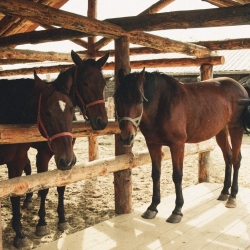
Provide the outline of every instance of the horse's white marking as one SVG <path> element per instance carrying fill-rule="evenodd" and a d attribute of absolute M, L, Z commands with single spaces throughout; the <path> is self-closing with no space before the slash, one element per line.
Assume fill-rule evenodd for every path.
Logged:
<path fill-rule="evenodd" d="M 66 107 L 66 103 L 61 100 L 59 100 L 59 105 L 62 111 L 63 113 Z"/>

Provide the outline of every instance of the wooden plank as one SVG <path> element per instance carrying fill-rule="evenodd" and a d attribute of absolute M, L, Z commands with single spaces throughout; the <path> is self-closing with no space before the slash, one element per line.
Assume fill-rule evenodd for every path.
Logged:
<path fill-rule="evenodd" d="M 64 250 L 69 249 L 100 250 L 117 249 L 122 250 L 143 249 L 175 249 L 180 246 L 183 249 L 200 249 L 199 245 L 195 245 L 197 238 L 204 238 L 203 242 L 207 244 L 206 249 L 230 249 L 227 243 L 229 238 L 233 238 L 231 247 L 236 245 L 237 249 L 245 249 L 246 244 L 248 237 L 250 219 L 248 215 L 249 199 L 244 199 L 250 196 L 250 189 L 241 189 L 239 193 L 239 207 L 234 209 L 225 208 L 224 203 L 216 199 L 222 188 L 221 184 L 202 183 L 183 190 L 185 201 L 185 212 L 182 222 L 178 224 L 165 223 L 166 211 L 170 213 L 173 207 L 175 195 L 171 195 L 164 198 L 159 206 L 159 212 L 154 220 L 146 220 L 141 218 L 141 214 L 147 206 L 145 205 L 134 210 L 131 214 L 118 216 L 110 220 L 98 224 L 94 226 L 68 236 L 64 236 L 59 240 L 37 248 L 38 250 L 51 249 L 57 249 Z M 220 241 L 220 248 L 214 244 L 209 248 L 209 239 L 203 231 L 203 227 L 207 227 L 218 236 L 221 235 L 226 238 L 215 238 L 214 242 Z M 244 234 L 237 233 L 237 240 L 229 234 L 234 225 Z M 223 228 L 220 224 L 226 223 L 226 228 L 220 233 L 216 226 Z M 244 213 L 246 215 L 241 222 L 236 219 Z M 188 242 L 195 243 L 191 248 L 185 247 Z M 241 229 L 239 223 L 245 223 L 245 228 Z M 213 217 L 218 218 L 213 221 Z M 240 248 L 241 244 L 244 247 Z"/>

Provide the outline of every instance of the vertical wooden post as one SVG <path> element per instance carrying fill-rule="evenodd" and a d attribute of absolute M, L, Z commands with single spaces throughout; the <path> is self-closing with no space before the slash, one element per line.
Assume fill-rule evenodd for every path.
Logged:
<path fill-rule="evenodd" d="M 118 214 L 124 214 L 132 212 L 132 170 L 123 170 L 114 173 L 114 178 L 115 200 L 115 212 Z M 118 80 L 118 72 L 122 67 L 126 75 L 130 72 L 129 47 L 129 39 L 126 37 L 122 37 L 122 38 L 115 40 L 115 86 L 117 87 L 119 83 Z M 119 155 L 124 154 L 131 151 L 131 147 L 123 147 L 119 139 L 119 135 L 115 135 L 115 155 Z"/>
<path fill-rule="evenodd" d="M 98 145 L 98 137 L 96 136 L 90 136 L 89 138 L 88 136 L 89 146 L 89 161 L 91 161 L 95 160 L 99 158 Z M 88 14 L 87 12 L 88 17 L 91 17 L 96 18 L 97 16 L 97 0 L 88 0 Z M 93 54 L 94 50 L 94 42 L 96 41 L 96 37 L 88 37 L 88 52 L 89 54 Z"/>
<path fill-rule="evenodd" d="M 205 182 L 209 182 L 209 174 L 210 156 L 210 151 L 207 152 L 199 153 L 198 173 L 198 179 L 199 183 Z M 201 80 L 205 80 L 213 78 L 213 65 L 209 64 L 202 64 L 200 68 Z"/>

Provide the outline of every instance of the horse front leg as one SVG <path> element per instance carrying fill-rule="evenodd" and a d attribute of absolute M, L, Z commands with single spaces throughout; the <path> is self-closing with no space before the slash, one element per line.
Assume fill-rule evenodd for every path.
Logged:
<path fill-rule="evenodd" d="M 63 187 L 57 187 L 58 197 L 58 206 L 57 210 L 59 219 L 58 225 L 58 229 L 61 231 L 63 231 L 69 228 L 69 224 L 66 219 L 65 217 L 64 202 L 64 198 L 65 186 L 61 186 Z"/>
<path fill-rule="evenodd" d="M 32 205 L 32 199 L 33 193 L 26 193 L 26 196 L 23 202 L 23 204 L 22 208 L 25 209 L 31 209 Z M 24 173 L 25 171 L 26 176 L 31 175 L 31 164 L 29 158 L 28 160 L 28 155 L 27 158 L 27 162 L 24 168 Z"/>
<path fill-rule="evenodd" d="M 155 217 L 158 212 L 157 207 L 160 202 L 160 183 L 161 167 L 162 153 L 161 149 L 162 147 L 161 145 L 151 144 L 147 144 L 149 151 L 152 163 L 152 175 L 151 175 L 153 182 L 153 192 L 152 201 L 150 205 L 146 211 L 142 214 L 142 217 L 147 219 L 151 219 L 155 218 Z"/>
<path fill-rule="evenodd" d="M 172 177 L 175 187 L 176 196 L 175 207 L 170 216 L 166 221 L 172 223 L 179 223 L 181 220 L 183 216 L 182 211 L 181 212 L 184 202 L 182 191 L 182 186 L 183 168 L 184 150 L 185 144 L 183 143 L 184 144 L 172 145 L 171 144 L 170 148 L 172 159 L 173 174 Z"/>
<path fill-rule="evenodd" d="M 38 142 L 40 143 L 36 143 L 32 144 L 32 147 L 36 148 L 38 152 L 37 151 L 36 162 L 37 172 L 39 173 L 48 171 L 48 165 L 50 160 L 53 155 L 53 152 L 51 152 L 47 144 L 47 142 Z M 49 228 L 47 227 L 46 218 L 45 220 L 46 214 L 46 210 L 45 203 L 47 195 L 49 191 L 49 189 L 43 189 L 45 190 L 40 190 L 38 193 L 40 197 L 40 206 L 38 214 L 39 218 L 39 220 L 36 226 L 36 230 L 35 234 L 38 236 L 43 236 L 49 234 L 50 232 Z"/>

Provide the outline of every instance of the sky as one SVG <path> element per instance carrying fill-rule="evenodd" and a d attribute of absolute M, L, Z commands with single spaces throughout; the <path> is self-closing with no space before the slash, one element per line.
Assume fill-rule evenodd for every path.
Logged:
<path fill-rule="evenodd" d="M 250 38 L 250 25 L 245 25 L 243 26 L 228 27 L 208 28 L 181 29 L 173 30 L 151 32 L 154 34 L 176 40 L 179 40 L 184 42 L 206 40 L 219 40 L 233 38 Z M 97 0 L 98 11 L 97 12 L 97 20 L 103 20 L 109 18 L 131 16 L 135 16 L 137 15 L 158 1 L 156 0 Z M 69 41 L 61 41 L 63 42 L 45 43 L 38 45 L 24 45 L 18 46 L 15 48 L 45 51 L 55 51 L 69 53 L 71 49 L 80 50 L 83 48 Z M 199 9 L 216 8 L 216 7 L 204 1 L 198 0 L 176 0 L 160 11 L 161 12 L 177 11 L 186 10 Z M 87 6 L 88 0 L 70 0 L 60 9 L 81 15 L 87 16 Z M 114 47 L 113 42 L 102 49 L 113 49 Z"/>

